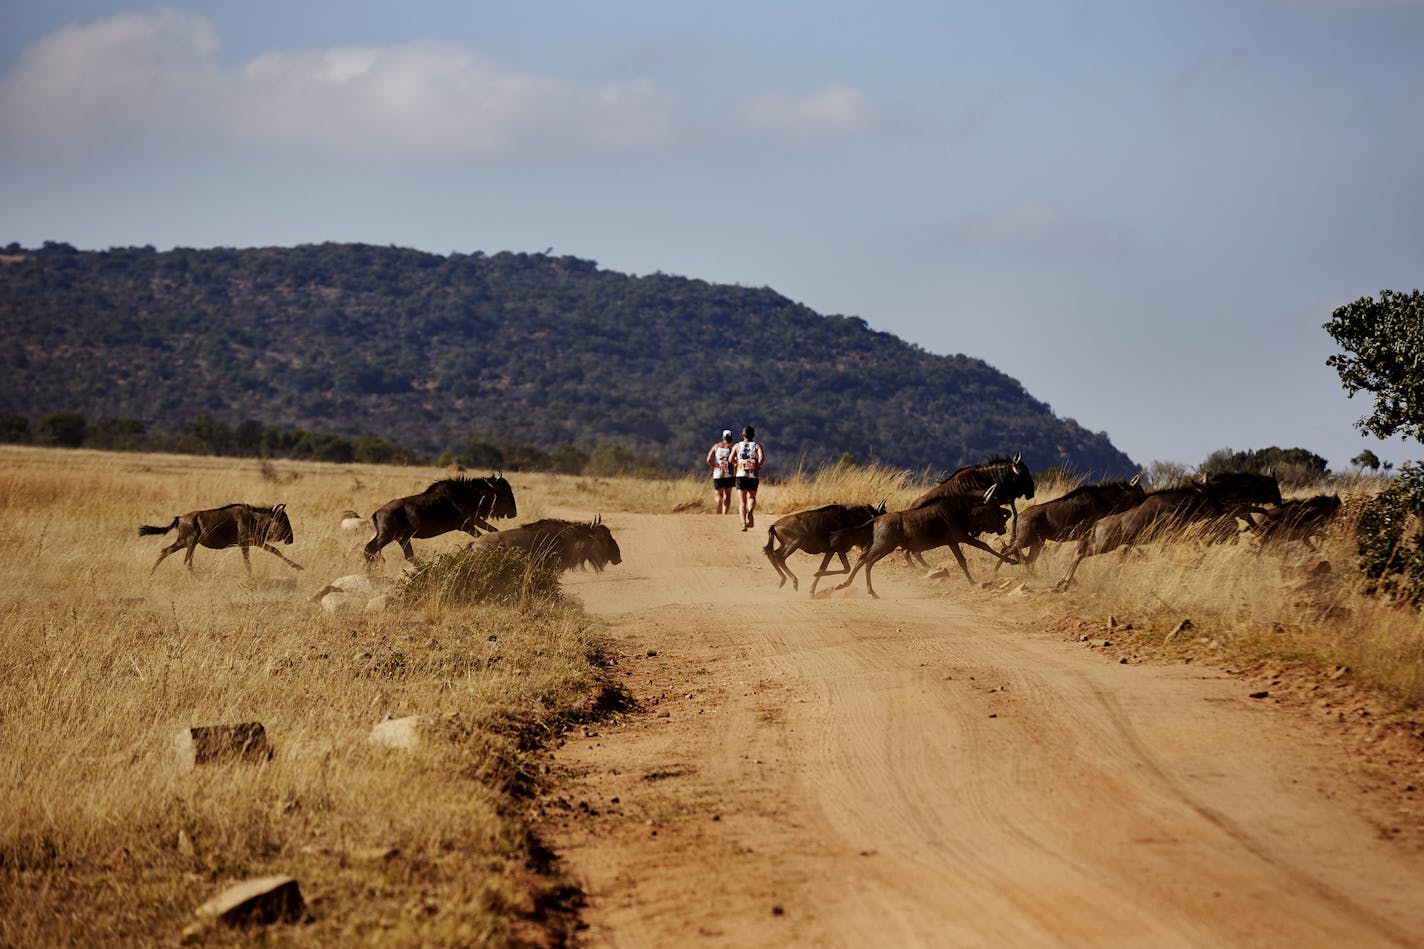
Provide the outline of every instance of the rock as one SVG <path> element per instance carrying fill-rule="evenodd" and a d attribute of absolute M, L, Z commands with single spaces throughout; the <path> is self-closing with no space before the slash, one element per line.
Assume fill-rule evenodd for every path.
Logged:
<path fill-rule="evenodd" d="M 344 531 L 355 531 L 372 528 L 372 521 L 368 518 L 363 518 L 357 511 L 347 510 L 342 515 L 340 526 Z"/>
<path fill-rule="evenodd" d="M 300 921 L 305 913 L 305 905 L 296 878 L 279 875 L 248 880 L 230 887 L 197 908 L 196 914 L 205 921 L 217 921 L 230 926 L 251 926 Z"/>
<path fill-rule="evenodd" d="M 420 744 L 423 732 L 428 730 L 432 722 L 427 716 L 410 716 L 405 718 L 382 721 L 375 726 L 370 734 L 369 739 L 372 743 L 385 747 L 396 748 L 413 748 Z"/>
<path fill-rule="evenodd" d="M 942 567 L 933 569 L 926 573 L 925 579 L 937 580 L 948 579 L 951 575 L 947 568 Z"/>
<path fill-rule="evenodd" d="M 1188 618 L 1184 618 L 1167 634 L 1163 641 L 1164 645 L 1170 642 L 1183 632 L 1194 628 L 1193 622 Z"/>
<path fill-rule="evenodd" d="M 363 863 L 382 863 L 393 859 L 400 854 L 399 848 L 392 846 L 376 846 L 359 848 L 350 852 L 349 856 L 352 861 Z"/>
<path fill-rule="evenodd" d="M 393 601 L 393 596 L 390 594 L 379 594 L 369 599 L 365 604 L 364 611 L 370 613 L 376 613 L 385 612 L 390 606 Z"/>
<path fill-rule="evenodd" d="M 181 730 L 174 739 L 175 755 L 179 773 L 186 773 L 198 765 L 218 761 L 264 761 L 272 758 L 272 750 L 267 741 L 264 726 L 256 721 L 231 725 L 197 726 Z"/>
<path fill-rule="evenodd" d="M 364 611 L 371 597 L 365 594 L 341 591 L 335 591 L 322 596 L 320 601 L 322 610 L 333 614 Z"/>

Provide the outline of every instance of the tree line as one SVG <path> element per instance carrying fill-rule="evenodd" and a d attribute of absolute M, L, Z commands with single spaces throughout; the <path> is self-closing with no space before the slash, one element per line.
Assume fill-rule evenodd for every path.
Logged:
<path fill-rule="evenodd" d="M 596 477 L 624 475 L 661 476 L 669 474 L 652 454 L 630 452 L 618 444 L 602 442 L 587 452 L 568 444 L 549 451 L 531 444 L 495 443 L 472 436 L 436 454 L 416 450 L 377 436 L 348 437 L 267 424 L 249 418 L 233 426 L 208 414 L 195 415 L 176 435 L 150 431 L 141 419 L 108 416 L 89 422 L 82 413 L 67 411 L 46 414 L 35 419 L 13 413 L 0 415 L 0 443 L 118 451 L 147 451 L 216 456 L 370 464 L 459 466 L 471 469 L 545 472 Z"/>

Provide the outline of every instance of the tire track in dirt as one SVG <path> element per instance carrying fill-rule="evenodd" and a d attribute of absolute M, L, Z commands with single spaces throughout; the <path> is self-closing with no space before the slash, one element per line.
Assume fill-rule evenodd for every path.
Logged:
<path fill-rule="evenodd" d="M 886 570 L 881 602 L 848 592 L 826 600 L 778 590 L 759 550 L 766 535 L 744 534 L 715 516 L 627 516 L 608 518 L 623 548 L 625 565 L 568 582 L 592 613 L 605 617 L 624 657 L 619 671 L 644 710 L 570 740 L 557 756 L 572 789 L 566 800 L 548 802 L 547 837 L 588 892 L 589 945 L 964 945 L 1424 945 L 1424 863 L 1416 852 L 1379 838 L 1330 762 L 1339 753 L 1296 720 L 1246 698 L 1247 684 L 1183 667 L 1118 666 L 1057 639 L 983 615 L 958 584 L 934 585 L 907 571 Z"/>

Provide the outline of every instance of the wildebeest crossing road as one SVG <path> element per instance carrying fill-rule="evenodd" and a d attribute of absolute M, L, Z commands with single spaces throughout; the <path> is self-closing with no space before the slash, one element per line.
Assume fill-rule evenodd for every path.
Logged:
<path fill-rule="evenodd" d="M 1374 811 L 1379 793 L 1364 788 L 1334 737 L 1301 712 L 1249 697 L 1250 683 L 1197 665 L 1117 664 L 1097 651 L 1011 619 L 992 595 L 887 565 L 876 602 L 855 588 L 820 599 L 779 589 L 757 533 L 742 535 L 727 517 L 618 514 L 607 516 L 624 552 L 618 573 L 567 575 L 564 585 L 607 621 L 621 657 L 616 670 L 643 710 L 572 737 L 557 758 L 574 791 L 545 804 L 544 838 L 587 894 L 582 942 L 590 945 L 1083 946 L 1419 946 L 1424 939 L 1424 866 L 1417 833 L 1388 840 Z M 976 552 L 976 571 L 988 576 L 989 556 Z"/>

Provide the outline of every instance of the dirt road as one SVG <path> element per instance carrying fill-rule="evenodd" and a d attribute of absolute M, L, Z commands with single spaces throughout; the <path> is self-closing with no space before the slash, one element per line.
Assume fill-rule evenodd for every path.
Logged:
<path fill-rule="evenodd" d="M 582 943 L 591 946 L 1424 946 L 1424 854 L 1361 807 L 1338 741 L 1306 717 L 1249 696 L 1251 683 L 1192 665 L 1124 665 L 1062 638 L 995 616 L 993 600 L 971 595 L 960 577 L 937 584 L 905 569 L 876 568 L 878 602 L 858 588 L 814 601 L 806 595 L 814 559 L 795 556 L 802 592 L 779 591 L 761 552 L 766 526 L 743 534 L 728 516 L 608 516 L 626 561 L 600 575 L 571 575 L 566 587 L 607 623 L 622 652 L 618 671 L 643 709 L 570 739 L 557 756 L 573 791 L 548 805 L 547 841 L 588 894 Z"/>

